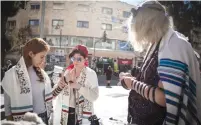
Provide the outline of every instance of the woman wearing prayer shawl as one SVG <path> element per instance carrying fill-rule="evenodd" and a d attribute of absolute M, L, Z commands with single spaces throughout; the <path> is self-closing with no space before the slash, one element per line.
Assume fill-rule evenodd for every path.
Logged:
<path fill-rule="evenodd" d="M 141 6 L 136 9 L 132 9 L 132 15 L 130 19 L 130 32 L 131 40 L 135 49 L 140 49 L 141 46 L 142 50 L 146 45 L 150 45 L 149 49 L 145 57 L 139 74 L 135 77 L 124 76 L 124 80 L 127 87 L 131 90 L 129 96 L 128 118 L 128 122 L 132 124 L 143 125 L 200 125 L 201 113 L 201 83 L 199 71 L 199 66 L 198 61 L 194 53 L 193 49 L 191 45 L 184 36 L 177 32 L 173 29 L 173 25 L 171 19 L 167 14 L 164 6 L 162 6 L 159 2 L 155 1 L 145 1 Z"/>
<path fill-rule="evenodd" d="M 72 51 L 69 55 L 69 60 L 70 58 L 73 63 L 73 64 L 69 66 L 66 70 L 59 83 L 54 88 L 53 92 L 53 96 L 57 98 L 55 98 L 54 107 L 54 124 L 57 125 L 61 124 L 62 125 L 89 125 L 90 123 L 88 120 L 89 117 L 93 115 L 93 102 L 97 99 L 99 95 L 98 82 L 97 76 L 94 70 L 90 69 L 87 62 L 88 51 L 86 47 L 82 45 L 77 45 Z"/>
<path fill-rule="evenodd" d="M 49 45 L 43 40 L 39 38 L 35 38 L 27 42 L 23 48 L 23 55 L 15 66 L 14 66 L 5 73 L 5 76 L 2 81 L 2 86 L 5 91 L 4 97 L 5 103 L 5 116 L 6 114 L 8 120 L 11 120 L 18 121 L 22 120 L 25 113 L 28 112 L 32 112 L 36 113 L 40 117 L 41 117 L 44 123 L 48 124 L 48 121 L 51 113 L 52 107 L 52 90 L 50 80 L 47 74 L 40 67 L 40 66 L 45 60 L 46 55 L 49 50 Z"/>

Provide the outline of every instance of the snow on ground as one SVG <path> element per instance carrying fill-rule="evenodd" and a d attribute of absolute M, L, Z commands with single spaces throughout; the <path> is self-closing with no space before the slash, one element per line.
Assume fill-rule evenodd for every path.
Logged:
<path fill-rule="evenodd" d="M 124 89 L 120 86 L 112 86 L 112 88 L 106 88 L 105 86 L 101 86 L 100 88 L 99 86 L 99 98 L 95 101 L 94 105 L 94 109 L 95 113 L 99 119 L 100 118 L 101 118 L 102 124 L 105 125 L 123 125 L 127 123 L 126 121 L 127 117 L 128 98 L 129 91 Z M 112 117 L 113 119 L 117 119 L 117 121 L 108 119 Z"/>

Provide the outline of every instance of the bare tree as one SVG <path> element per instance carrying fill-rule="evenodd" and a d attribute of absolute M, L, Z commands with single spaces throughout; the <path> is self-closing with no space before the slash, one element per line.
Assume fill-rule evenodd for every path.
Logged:
<path fill-rule="evenodd" d="M 10 41 L 11 47 L 9 51 L 19 51 L 21 46 L 23 46 L 32 36 L 32 32 L 30 26 L 25 26 L 25 27 L 18 29 L 15 28 L 15 29 L 10 30 L 6 32 L 6 36 L 9 41 Z"/>

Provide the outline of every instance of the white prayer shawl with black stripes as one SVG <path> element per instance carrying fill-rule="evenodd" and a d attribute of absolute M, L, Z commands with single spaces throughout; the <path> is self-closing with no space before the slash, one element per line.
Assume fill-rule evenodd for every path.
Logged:
<path fill-rule="evenodd" d="M 170 28 L 166 35 L 162 39 L 159 51 L 159 63 L 158 72 L 161 80 L 163 84 L 165 94 L 167 114 L 164 123 L 166 125 L 197 125 L 198 119 L 201 120 L 201 82 L 200 78 L 199 64 L 192 47 L 182 35 Z"/>
<path fill-rule="evenodd" d="M 21 57 L 18 63 L 4 74 L 6 75 L 2 81 L 2 86 L 6 93 L 9 95 L 11 103 L 11 110 L 14 121 L 18 121 L 22 120 L 23 117 L 26 112 L 33 112 L 33 104 L 32 93 L 31 84 L 27 69 L 23 57 Z M 42 70 L 42 73 L 45 79 L 45 83 L 44 81 L 45 87 L 45 99 L 47 114 L 47 116 L 49 119 L 52 108 L 52 91 L 51 84 L 49 78 L 46 73 Z"/>
<path fill-rule="evenodd" d="M 90 91 L 92 91 L 96 93 L 96 95 L 89 95 L 91 96 L 95 96 L 95 98 L 98 98 L 98 92 L 99 94 L 98 86 L 98 82 L 96 73 L 91 69 L 87 67 L 81 71 L 80 75 L 77 79 L 76 82 L 80 84 L 82 87 L 81 86 L 80 90 L 76 91 L 75 98 L 76 98 L 75 102 L 76 101 L 75 111 L 77 115 L 77 119 L 80 125 L 89 125 L 90 123 L 88 120 L 89 117 L 94 114 L 93 103 L 92 101 L 87 100 L 84 96 Z M 53 101 L 54 113 L 53 118 L 54 116 L 54 125 L 67 125 L 68 121 L 69 106 L 70 100 L 70 87 L 68 84 L 63 90 Z M 68 70 L 64 73 L 66 74 L 68 71 Z"/>

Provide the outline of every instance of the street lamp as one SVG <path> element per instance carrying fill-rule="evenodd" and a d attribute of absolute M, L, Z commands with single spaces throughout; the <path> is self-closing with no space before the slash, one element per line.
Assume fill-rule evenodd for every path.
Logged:
<path fill-rule="evenodd" d="M 60 25 L 58 24 L 60 23 L 58 23 L 55 28 L 56 29 L 60 29 L 60 42 L 59 40 L 60 44 L 60 48 L 61 48 L 61 44 L 62 36 L 62 29 Z"/>
<path fill-rule="evenodd" d="M 102 71 L 102 75 L 104 75 L 104 60 L 102 56 L 101 56 L 99 60 L 100 61 L 102 62 L 103 70 Z"/>
<path fill-rule="evenodd" d="M 103 33 L 103 34 L 102 38 L 98 41 L 97 40 L 94 44 L 94 60 L 95 58 L 95 53 L 96 47 L 96 43 L 100 42 L 102 39 L 102 42 L 106 42 L 107 40 L 107 34 L 105 30 Z"/>
<path fill-rule="evenodd" d="M 60 54 L 59 59 L 60 61 L 61 57 L 60 56 L 62 56 L 61 51 L 61 46 L 62 34 L 62 29 L 60 25 L 59 26 L 59 22 L 58 22 L 55 28 L 56 29 L 60 29 L 60 38 L 59 43 L 60 41 L 60 45 L 59 56 Z M 61 65 L 61 60 L 60 63 Z"/>
<path fill-rule="evenodd" d="M 94 68 L 95 70 L 95 62 L 96 64 L 95 60 L 95 56 L 96 44 L 97 43 L 101 41 L 103 42 L 107 42 L 107 34 L 105 30 L 103 33 L 103 34 L 102 38 L 98 41 L 97 40 L 94 44 L 94 53 L 93 58 Z M 103 74 L 104 72 L 104 61 L 103 63 Z M 101 58 L 103 59 L 102 56 Z"/>
<path fill-rule="evenodd" d="M 103 33 L 103 42 L 106 42 L 107 40 L 107 34 L 105 30 Z"/>

